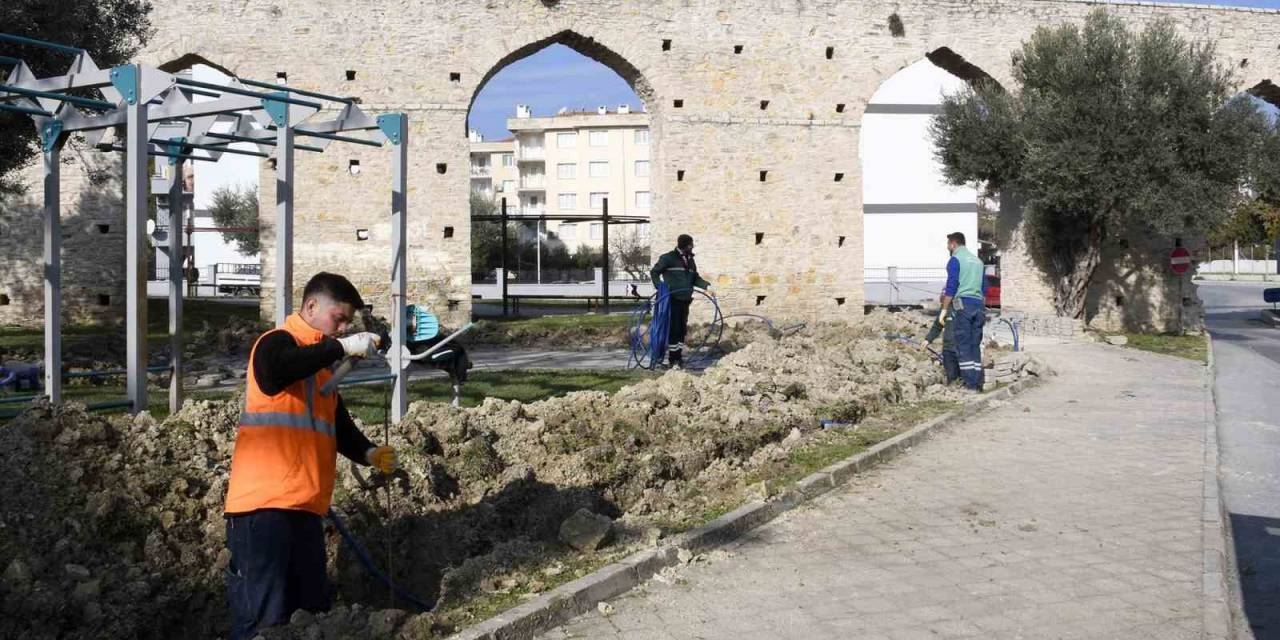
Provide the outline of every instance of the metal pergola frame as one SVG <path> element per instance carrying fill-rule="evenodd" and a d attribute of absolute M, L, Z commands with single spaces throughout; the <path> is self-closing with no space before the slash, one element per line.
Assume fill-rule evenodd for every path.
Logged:
<path fill-rule="evenodd" d="M 610 310 L 609 275 L 610 255 L 608 245 L 609 234 L 608 229 L 611 224 L 646 224 L 651 222 L 650 218 L 637 216 L 610 216 L 608 212 L 609 204 L 607 197 L 602 199 L 602 213 L 598 216 L 589 216 L 565 214 L 561 215 L 511 215 L 507 213 L 509 207 L 505 195 L 500 202 L 500 215 L 472 215 L 471 222 L 501 222 L 502 244 L 500 265 L 503 273 L 500 285 L 503 304 L 503 317 L 507 316 L 509 311 L 507 264 L 509 252 L 507 222 L 533 221 L 544 222 L 548 220 L 582 222 L 602 222 L 602 312 L 608 314 Z"/>
<path fill-rule="evenodd" d="M 83 49 L 0 32 L 0 44 L 46 48 L 73 56 L 67 73 L 38 79 L 21 58 L 0 55 L 0 65 L 11 68 L 0 88 L 0 110 L 30 115 L 39 132 L 44 166 L 43 220 L 45 393 L 54 403 L 62 399 L 61 315 L 60 152 L 71 133 L 83 133 L 90 145 L 104 151 L 126 152 L 126 371 L 127 403 L 133 414 L 147 409 L 146 281 L 148 252 L 146 224 L 150 183 L 147 171 L 148 156 L 165 157 L 174 168 L 170 191 L 168 253 L 172 259 L 183 256 L 182 229 L 182 168 L 186 161 L 216 161 L 224 153 L 276 158 L 275 322 L 280 325 L 292 309 L 293 272 L 294 156 L 296 150 L 320 152 L 333 141 L 380 147 L 389 142 L 392 154 L 391 241 L 392 344 L 389 353 L 393 382 L 393 419 L 400 420 L 407 407 L 406 380 L 400 359 L 405 336 L 407 176 L 408 118 L 404 112 L 372 116 L 361 111 L 354 99 L 234 77 L 227 85 L 201 82 L 135 63 L 102 70 Z M 169 273 L 170 411 L 175 413 L 182 404 L 182 268 Z M 311 121 L 318 112 L 337 110 L 337 116 L 329 120 Z M 257 151 L 229 148 L 235 142 L 257 144 Z M 104 142 L 107 132 L 114 130 L 124 144 Z M 297 136 L 314 139 L 312 144 L 294 144 Z M 82 96 L 95 90 L 102 99 Z M 193 96 L 212 98 L 198 103 Z"/>

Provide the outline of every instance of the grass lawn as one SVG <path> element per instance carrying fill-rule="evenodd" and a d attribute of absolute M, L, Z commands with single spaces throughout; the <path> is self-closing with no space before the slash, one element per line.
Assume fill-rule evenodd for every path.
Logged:
<path fill-rule="evenodd" d="M 583 390 L 595 390 L 613 393 L 622 387 L 653 375 L 646 372 L 615 370 L 490 370 L 473 373 L 469 382 L 464 386 L 462 402 L 464 406 L 477 406 L 489 397 L 529 402 Z M 383 421 L 387 399 L 388 384 L 346 386 L 341 392 L 348 410 L 367 424 L 379 424 Z M 124 399 L 126 390 L 120 386 L 64 386 L 64 398 L 87 404 Z M 446 377 L 414 380 L 409 385 L 410 402 L 422 400 L 448 403 L 452 398 L 452 390 Z M 148 395 L 148 404 L 153 416 L 161 418 L 168 416 L 168 390 L 151 388 Z M 188 392 L 189 397 L 200 399 L 225 399 L 234 394 L 229 391 Z M 15 415 L 22 405 L 14 404 L 0 404 L 0 420 Z M 103 413 L 125 413 L 125 408 L 104 409 Z"/>
<path fill-rule="evenodd" d="M 204 300 L 186 300 L 183 306 L 183 330 L 188 333 L 200 330 L 206 321 L 213 327 L 224 325 L 233 318 L 255 321 L 259 318 L 258 306 L 254 305 L 231 304 Z M 111 326 L 70 324 L 62 327 L 64 349 L 77 343 L 110 338 L 117 338 L 123 343 L 123 329 Z M 0 349 L 41 349 L 43 344 L 43 330 L 22 328 L 14 326 L 0 326 Z M 154 342 L 168 340 L 168 314 L 167 299 L 148 299 L 148 342 Z"/>
<path fill-rule="evenodd" d="M 1181 357 L 1202 362 L 1207 362 L 1207 348 L 1204 336 L 1194 335 L 1156 334 L 1126 333 L 1125 335 L 1128 340 L 1127 346 L 1138 349 L 1157 353 Z"/>

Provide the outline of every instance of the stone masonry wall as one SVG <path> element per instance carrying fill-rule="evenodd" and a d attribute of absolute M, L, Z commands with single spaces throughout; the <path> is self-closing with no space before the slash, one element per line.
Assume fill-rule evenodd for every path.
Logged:
<path fill-rule="evenodd" d="M 123 166 L 119 157 L 87 149 L 82 144 L 70 143 L 61 152 L 61 190 L 63 323 L 105 322 L 112 323 L 121 320 L 124 303 L 124 245 Z M 0 293 L 8 298 L 7 304 L 0 304 L 0 325 L 39 327 L 43 322 L 43 163 L 38 157 L 36 162 L 22 169 L 28 189 L 25 194 L 0 201 Z"/>
<path fill-rule="evenodd" d="M 664 250 L 681 231 L 698 236 L 700 266 L 716 285 L 727 310 L 752 310 L 781 319 L 856 319 L 862 315 L 862 220 L 858 133 L 865 105 L 879 85 L 896 71 L 945 46 L 1005 84 L 1009 82 L 1010 52 L 1038 26 L 1081 20 L 1097 3 L 1062 0 L 464 0 L 346 2 L 337 0 L 189 0 L 155 5 L 156 34 L 140 59 L 158 65 L 192 53 L 244 77 L 270 80 L 286 70 L 290 85 L 361 97 L 369 112 L 408 111 L 411 120 L 409 192 L 410 300 L 427 302 L 455 325 L 470 312 L 467 113 L 474 94 L 501 67 L 550 43 L 562 42 L 609 65 L 634 86 L 652 116 L 654 250 Z M 389 261 L 387 151 L 333 143 L 325 154 L 297 154 L 295 295 L 312 271 L 323 269 L 349 274 L 377 307 L 386 310 Z M 1241 70 L 1242 89 L 1258 83 L 1280 64 L 1280 12 L 1136 3 L 1107 5 L 1135 25 L 1168 15 L 1191 37 L 1217 39 L 1224 60 L 1250 60 Z M 1042 291 L 1018 289 L 1035 278 L 1005 277 L 1004 294 L 1028 311 L 1046 306 Z M 264 312 L 270 316 L 273 271 L 270 228 L 264 242 Z M 263 164 L 262 212 L 268 227 L 274 210 L 274 174 Z M 906 29 L 900 38 L 890 34 L 887 19 L 896 11 Z M 350 159 L 360 159 L 362 172 L 353 178 L 346 169 Z M 0 237 L 0 252 L 15 250 L 13 241 Z M 356 229 L 370 229 L 370 240 L 357 242 Z"/>

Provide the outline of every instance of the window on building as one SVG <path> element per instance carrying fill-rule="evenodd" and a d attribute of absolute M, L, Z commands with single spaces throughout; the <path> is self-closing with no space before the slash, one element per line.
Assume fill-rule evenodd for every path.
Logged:
<path fill-rule="evenodd" d="M 502 166 L 506 167 L 510 167 L 514 165 L 514 158 L 513 154 L 502 154 Z"/>
<path fill-rule="evenodd" d="M 558 209 L 562 211 L 569 211 L 576 210 L 577 206 L 576 199 L 576 193 L 562 193 L 558 195 Z"/>
<path fill-rule="evenodd" d="M 608 177 L 609 173 L 609 163 L 603 161 L 599 162 L 589 162 L 589 176 L 595 178 L 599 178 Z"/>
<path fill-rule="evenodd" d="M 635 177 L 648 177 L 650 174 L 650 166 L 648 160 L 637 160 L 635 163 Z"/>
<path fill-rule="evenodd" d="M 605 192 L 592 192 L 589 197 L 591 209 L 602 209 L 604 200 L 609 195 Z"/>
<path fill-rule="evenodd" d="M 651 193 L 648 191 L 637 191 L 635 194 L 635 207 L 639 209 L 649 209 L 651 204 Z"/>
<path fill-rule="evenodd" d="M 589 132 L 589 142 L 590 146 L 597 147 L 607 146 L 609 143 L 609 132 L 606 130 L 594 130 Z"/>
<path fill-rule="evenodd" d="M 649 144 L 649 129 L 638 129 L 634 131 L 634 144 L 641 145 L 645 145 Z"/>
<path fill-rule="evenodd" d="M 598 241 L 602 240 L 602 223 L 590 223 L 590 239 L 593 241 Z"/>
<path fill-rule="evenodd" d="M 577 132 L 559 132 L 556 137 L 558 148 L 573 148 L 577 146 Z"/>
<path fill-rule="evenodd" d="M 566 244 L 577 239 L 577 223 L 562 223 L 559 228 L 559 233 L 560 239 L 566 242 Z"/>
<path fill-rule="evenodd" d="M 560 179 L 572 179 L 576 178 L 576 163 L 561 163 L 557 165 L 557 177 Z"/>
<path fill-rule="evenodd" d="M 515 180 L 502 180 L 502 188 L 501 190 L 505 193 L 511 193 L 515 191 Z"/>

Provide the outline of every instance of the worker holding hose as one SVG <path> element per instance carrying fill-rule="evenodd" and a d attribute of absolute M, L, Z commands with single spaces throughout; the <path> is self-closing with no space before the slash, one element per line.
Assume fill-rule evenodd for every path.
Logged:
<path fill-rule="evenodd" d="M 252 637 L 261 628 L 287 623 L 295 610 L 326 611 L 330 607 L 322 519 L 331 504 L 338 452 L 357 464 L 374 466 L 390 474 L 397 466 L 396 453 L 388 446 L 374 446 L 357 428 L 337 392 L 325 393 L 322 389 L 332 374 L 330 366 L 344 357 L 368 357 L 378 347 L 376 333 L 358 333 L 340 338 L 364 304 L 355 287 L 344 276 L 321 272 L 306 284 L 300 310 L 286 318 L 283 326 L 264 333 L 254 344 L 248 366 L 245 404 L 236 437 L 225 507 L 227 546 L 231 557 L 226 571 L 233 640 Z"/>
<path fill-rule="evenodd" d="M 670 300 L 670 320 L 667 339 L 668 348 L 667 356 L 669 367 L 680 368 L 683 363 L 684 340 L 686 336 L 689 310 L 695 288 L 704 289 L 708 295 L 714 296 L 709 283 L 699 276 L 693 254 L 694 242 L 690 235 L 682 234 L 678 236 L 676 249 L 660 256 L 651 270 L 651 278 L 656 291 L 659 286 L 660 280 L 668 285 Z"/>

